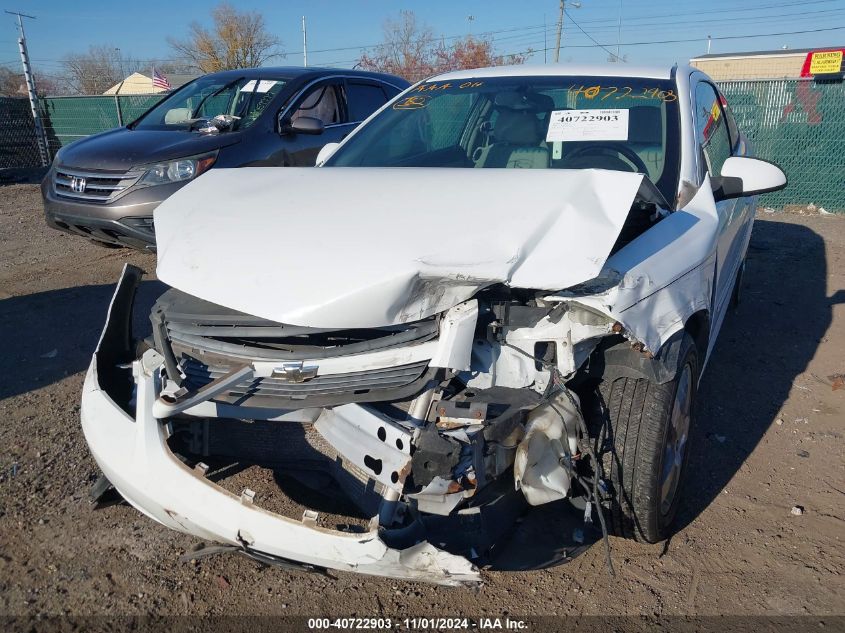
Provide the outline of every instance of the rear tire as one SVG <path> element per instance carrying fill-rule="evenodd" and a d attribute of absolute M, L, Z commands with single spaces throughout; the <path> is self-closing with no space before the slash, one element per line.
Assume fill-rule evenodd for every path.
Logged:
<path fill-rule="evenodd" d="M 611 505 L 611 522 L 614 534 L 651 543 L 659 542 L 669 536 L 671 525 L 675 517 L 688 454 L 688 441 L 694 417 L 694 406 L 699 370 L 699 360 L 695 343 L 689 334 L 684 334 L 679 351 L 677 372 L 673 380 L 663 384 L 657 384 L 645 378 L 632 378 L 630 372 L 614 373 L 614 366 L 608 366 L 599 389 L 608 421 L 611 452 L 605 455 L 605 469 L 609 474 L 614 493 Z"/>

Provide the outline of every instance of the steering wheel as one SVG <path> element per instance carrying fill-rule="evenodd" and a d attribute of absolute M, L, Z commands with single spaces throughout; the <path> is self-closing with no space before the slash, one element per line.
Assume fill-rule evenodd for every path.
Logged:
<path fill-rule="evenodd" d="M 647 167 L 644 162 L 634 150 L 624 144 L 607 142 L 605 143 L 592 143 L 576 149 L 565 158 L 565 162 L 588 155 L 606 155 L 610 152 L 620 155 L 632 163 L 639 172 L 647 175 L 649 172 Z"/>

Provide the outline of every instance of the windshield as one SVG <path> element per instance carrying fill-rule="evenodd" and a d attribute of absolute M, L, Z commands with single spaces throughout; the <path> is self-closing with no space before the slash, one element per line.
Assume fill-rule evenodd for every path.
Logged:
<path fill-rule="evenodd" d="M 425 82 L 405 93 L 360 130 L 327 161 L 326 166 L 508 168 L 595 168 L 645 173 L 667 200 L 673 200 L 678 179 L 679 149 L 679 114 L 674 83 L 666 80 L 571 76 L 547 77 L 507 77 Z"/>
<path fill-rule="evenodd" d="M 229 119 L 231 130 L 244 129 L 253 124 L 285 85 L 285 81 L 280 79 L 254 79 L 240 78 L 236 79 L 206 76 L 184 86 L 166 98 L 131 126 L 136 129 L 175 130 L 197 129 L 201 123 L 219 115 L 228 115 L 235 118 Z"/>

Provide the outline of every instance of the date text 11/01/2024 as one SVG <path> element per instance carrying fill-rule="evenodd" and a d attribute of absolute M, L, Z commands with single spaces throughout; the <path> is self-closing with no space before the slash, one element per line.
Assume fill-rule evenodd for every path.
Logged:
<path fill-rule="evenodd" d="M 528 623 L 523 619 L 486 617 L 475 619 L 460 617 L 455 618 L 447 617 L 425 617 L 389 618 L 382 617 L 366 618 L 353 617 L 355 618 L 309 618 L 307 624 L 308 629 L 313 631 L 337 629 L 346 630 L 445 630 L 514 630 L 523 631 L 528 629 Z"/>

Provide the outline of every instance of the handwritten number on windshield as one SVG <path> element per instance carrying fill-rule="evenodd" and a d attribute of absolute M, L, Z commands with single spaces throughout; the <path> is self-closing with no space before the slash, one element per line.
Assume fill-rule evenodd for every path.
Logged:
<path fill-rule="evenodd" d="M 598 98 L 603 101 L 613 97 L 611 100 L 620 100 L 629 97 L 633 99 L 640 99 L 657 100 L 665 103 L 676 101 L 678 97 L 673 90 L 662 90 L 658 88 L 643 88 L 640 94 L 631 94 L 635 92 L 633 88 L 629 86 L 606 86 L 596 85 L 587 87 L 583 86 L 577 87 L 573 85 L 569 89 L 569 93 L 576 97 L 583 95 L 585 99 L 590 100 Z"/>

